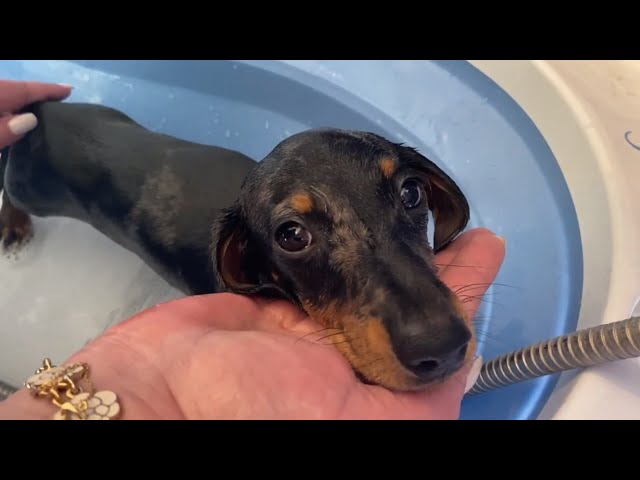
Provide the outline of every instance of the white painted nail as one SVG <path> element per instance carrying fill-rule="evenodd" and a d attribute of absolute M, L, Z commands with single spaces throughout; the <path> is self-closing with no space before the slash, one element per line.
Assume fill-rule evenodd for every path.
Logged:
<path fill-rule="evenodd" d="M 57 84 L 63 87 L 73 89 L 74 87 L 72 85 L 63 83 L 59 83 Z"/>
<path fill-rule="evenodd" d="M 475 359 L 475 360 L 470 369 L 467 379 L 464 394 L 468 393 L 476 382 L 480 374 L 482 368 L 483 362 L 482 356 Z"/>
<path fill-rule="evenodd" d="M 18 115 L 9 120 L 8 125 L 9 130 L 16 136 L 22 135 L 28 132 L 37 126 L 38 122 L 34 114 L 30 113 Z"/>

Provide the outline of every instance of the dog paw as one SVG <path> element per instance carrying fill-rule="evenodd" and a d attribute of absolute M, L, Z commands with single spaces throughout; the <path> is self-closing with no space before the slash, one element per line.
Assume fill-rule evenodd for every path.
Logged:
<path fill-rule="evenodd" d="M 29 216 L 21 212 L 15 212 L 7 218 L 2 218 L 5 216 L 0 216 L 0 238 L 2 251 L 6 253 L 20 249 L 29 242 L 33 235 L 33 225 Z"/>

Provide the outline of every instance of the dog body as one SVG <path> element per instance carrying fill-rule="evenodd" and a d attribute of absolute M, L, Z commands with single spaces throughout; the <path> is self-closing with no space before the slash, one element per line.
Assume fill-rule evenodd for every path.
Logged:
<path fill-rule="evenodd" d="M 200 294 L 218 291 L 210 260 L 211 227 L 220 209 L 232 204 L 238 198 L 242 182 L 257 162 L 240 153 L 222 148 L 191 143 L 147 130 L 119 111 L 98 105 L 49 102 L 30 106 L 26 111 L 33 112 L 39 120 L 37 128 L 10 148 L 8 158 L 1 160 L 4 168 L 4 203 L 11 204 L 21 211 L 36 216 L 61 216 L 73 218 L 89 224 L 118 244 L 137 255 L 174 287 L 187 294 Z M 27 233 L 28 226 L 22 226 L 23 235 Z"/>
<path fill-rule="evenodd" d="M 415 150 L 371 133 L 330 129 L 310 130 L 287 138 L 259 163 L 237 152 L 184 141 L 148 131 L 118 111 L 102 106 L 50 102 L 29 107 L 39 119 L 39 126 L 12 147 L 4 165 L 4 201 L 0 219 L 36 216 L 67 216 L 86 222 L 141 258 L 176 287 L 189 294 L 225 291 L 248 295 L 266 295 L 289 299 L 326 328 L 328 336 L 364 381 L 399 390 L 416 390 L 450 377 L 475 353 L 471 327 L 456 296 L 438 279 L 432 257 L 465 228 L 469 218 L 469 205 L 459 188 L 440 168 Z M 426 240 L 427 214 L 430 209 L 436 221 L 433 246 Z"/>

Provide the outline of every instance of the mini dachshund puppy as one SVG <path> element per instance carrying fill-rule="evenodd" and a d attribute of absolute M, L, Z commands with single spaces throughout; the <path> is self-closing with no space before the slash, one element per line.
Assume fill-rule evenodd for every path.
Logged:
<path fill-rule="evenodd" d="M 446 247 L 466 226 L 470 217 L 467 200 L 454 181 L 431 161 L 411 147 L 393 143 L 373 133 L 322 128 L 297 134 L 279 143 L 260 163 L 231 150 L 193 143 L 149 131 L 119 111 L 99 105 L 47 102 L 30 106 L 40 125 L 2 155 L 4 189 L 0 228 L 7 243 L 18 243 L 29 234 L 30 216 L 67 216 L 87 223 L 138 256 L 175 287 L 187 294 L 226 292 L 286 298 L 324 326 L 330 339 L 363 381 L 396 390 L 417 390 L 451 377 L 476 353 L 472 329 L 455 294 L 438 278 L 433 259 L 436 252 Z M 435 220 L 434 245 L 427 240 L 427 217 L 430 209 Z"/>

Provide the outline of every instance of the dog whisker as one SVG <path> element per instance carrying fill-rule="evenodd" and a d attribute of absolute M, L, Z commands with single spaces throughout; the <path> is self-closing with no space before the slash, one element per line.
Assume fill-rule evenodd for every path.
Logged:
<path fill-rule="evenodd" d="M 510 347 L 506 342 L 494 336 L 489 334 L 485 331 L 476 331 L 476 336 L 479 341 L 490 341 L 502 347 Z"/>
<path fill-rule="evenodd" d="M 296 343 L 301 340 L 307 339 L 309 336 L 325 332 L 331 330 L 337 330 L 339 334 L 340 333 L 343 333 L 343 330 L 338 328 L 332 327 L 326 327 L 328 328 L 324 328 L 311 332 L 310 332 L 301 336 L 296 339 Z"/>
<path fill-rule="evenodd" d="M 465 296 L 461 298 L 460 297 L 461 303 L 468 303 L 475 300 L 482 301 L 489 301 L 489 299 L 486 299 L 482 296 Z"/>
<path fill-rule="evenodd" d="M 486 269 L 493 269 L 496 267 L 494 266 L 486 266 L 466 265 L 448 264 L 434 263 L 434 265 L 440 268 L 445 267 L 467 268 Z"/>
<path fill-rule="evenodd" d="M 473 284 L 469 285 L 463 286 L 453 291 L 456 295 L 460 295 L 470 291 L 477 290 L 486 290 L 487 286 L 486 285 L 478 284 Z"/>
<path fill-rule="evenodd" d="M 350 342 L 349 341 L 345 339 L 345 340 L 337 342 L 322 343 L 318 343 L 319 345 L 326 346 L 333 346 L 345 344 Z"/>
<path fill-rule="evenodd" d="M 464 285 L 453 285 L 449 288 L 455 293 L 466 290 L 468 288 L 479 288 L 498 287 L 502 287 L 516 289 L 520 288 L 512 285 L 510 285 L 490 282 L 488 283 L 475 283 Z"/>
<path fill-rule="evenodd" d="M 341 332 L 332 333 L 322 337 L 321 338 L 314 341 L 314 343 L 316 343 L 326 339 L 340 335 L 345 335 L 345 333 L 341 331 Z"/>
<path fill-rule="evenodd" d="M 497 296 L 499 292 L 488 292 L 481 294 L 468 295 L 463 292 L 464 293 L 460 294 L 466 297 L 470 296 L 483 297 L 493 297 Z"/>
<path fill-rule="evenodd" d="M 499 302 L 493 301 L 493 300 L 481 297 L 475 297 L 471 296 L 473 297 L 468 297 L 461 300 L 461 303 L 464 304 L 469 303 L 475 301 L 473 300 L 478 301 L 494 305 L 502 306 L 503 305 Z"/>
<path fill-rule="evenodd" d="M 483 299 L 489 297 L 491 297 L 491 295 L 479 294 L 470 294 L 462 292 L 463 293 L 458 293 L 457 295 L 461 300 L 468 299 Z"/>

